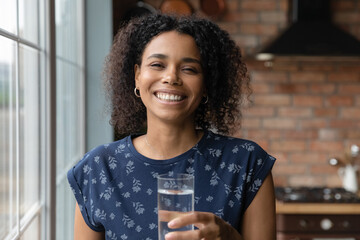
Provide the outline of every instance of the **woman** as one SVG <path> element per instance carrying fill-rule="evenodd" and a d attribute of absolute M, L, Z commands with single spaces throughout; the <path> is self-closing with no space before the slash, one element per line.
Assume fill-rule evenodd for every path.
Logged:
<path fill-rule="evenodd" d="M 156 177 L 160 174 L 186 173 L 195 175 L 195 212 L 174 219 L 167 224 L 174 229 L 191 224 L 196 226 L 196 230 L 168 233 L 165 239 L 207 239 L 247 239 L 275 239 L 275 217 L 274 194 L 271 170 L 275 160 L 256 144 L 247 140 L 228 137 L 219 134 L 228 134 L 239 122 L 241 100 L 251 93 L 245 65 L 241 59 L 240 50 L 226 32 L 210 21 L 193 17 L 175 17 L 163 15 L 152 15 L 140 19 L 132 20 L 119 31 L 107 60 L 105 72 L 107 88 L 112 102 L 112 117 L 111 122 L 119 135 L 138 132 L 141 128 L 147 131 L 142 134 L 132 134 L 116 142 L 97 147 L 89 152 L 67 175 L 77 201 L 75 213 L 75 239 L 140 239 L 153 240 L 157 239 Z"/>

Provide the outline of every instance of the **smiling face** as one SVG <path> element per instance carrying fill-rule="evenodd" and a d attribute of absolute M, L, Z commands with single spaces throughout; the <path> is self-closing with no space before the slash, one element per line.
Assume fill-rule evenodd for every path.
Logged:
<path fill-rule="evenodd" d="M 148 121 L 157 120 L 176 122 L 194 121 L 194 113 L 205 93 L 203 78 L 203 74 L 200 59 L 200 54 L 194 40 L 191 36 L 173 31 L 169 31 L 161 34 L 154 38 L 146 47 L 142 56 L 141 66 L 135 65 L 135 74 L 136 86 L 140 91 L 141 98 L 147 109 L 147 115 Z"/>

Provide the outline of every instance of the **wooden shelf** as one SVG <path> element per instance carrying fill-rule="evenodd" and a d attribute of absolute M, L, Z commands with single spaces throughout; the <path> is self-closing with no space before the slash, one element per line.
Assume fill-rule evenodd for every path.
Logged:
<path fill-rule="evenodd" d="M 360 203 L 285 203 L 277 201 L 276 204 L 276 213 L 279 214 L 349 214 L 353 215 L 360 214 Z"/>

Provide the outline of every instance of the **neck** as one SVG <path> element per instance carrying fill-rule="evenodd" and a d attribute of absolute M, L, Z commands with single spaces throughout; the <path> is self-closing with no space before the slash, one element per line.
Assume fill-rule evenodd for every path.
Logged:
<path fill-rule="evenodd" d="M 174 157 L 179 155 L 185 152 L 193 147 L 200 139 L 203 133 L 197 130 L 193 127 L 188 127 L 184 126 L 175 128 L 173 127 L 167 127 L 155 126 L 157 127 L 148 126 L 148 130 L 146 135 L 144 137 L 144 141 L 155 159 L 166 159 Z"/>

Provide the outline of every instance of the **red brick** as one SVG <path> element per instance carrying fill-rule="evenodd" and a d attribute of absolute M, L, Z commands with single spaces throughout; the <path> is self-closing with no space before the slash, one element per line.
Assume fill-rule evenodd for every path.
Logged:
<path fill-rule="evenodd" d="M 251 73 L 251 79 L 256 82 L 276 83 L 284 83 L 288 81 L 288 78 L 286 73 L 285 72 L 281 72 L 263 71 L 257 71 Z"/>
<path fill-rule="evenodd" d="M 254 95 L 254 102 L 256 105 L 265 106 L 289 106 L 291 102 L 290 100 L 291 100 L 289 95 L 273 94 L 275 95 L 266 94 L 262 94 L 260 95 Z"/>
<path fill-rule="evenodd" d="M 359 120 L 360 118 L 360 108 L 343 108 L 341 112 L 341 116 L 345 119 L 355 119 Z"/>
<path fill-rule="evenodd" d="M 292 186 L 307 186 L 311 187 L 318 186 L 324 186 L 325 180 L 323 176 L 318 176 L 301 174 L 299 175 L 289 176 L 289 185 Z"/>
<path fill-rule="evenodd" d="M 240 4 L 240 9 L 245 10 L 259 11 L 268 10 L 274 10 L 277 8 L 276 3 L 276 1 L 262 0 L 242 0 Z"/>
<path fill-rule="evenodd" d="M 293 102 L 295 106 L 304 106 L 315 107 L 319 107 L 323 106 L 323 98 L 319 96 L 307 95 L 302 95 L 298 96 L 294 96 L 293 98 Z"/>
<path fill-rule="evenodd" d="M 340 131 L 337 129 L 319 129 L 319 139 L 322 140 L 335 140 L 339 139 L 339 136 L 341 136 Z"/>
<path fill-rule="evenodd" d="M 241 124 L 242 128 L 249 129 L 259 129 L 261 125 L 260 126 L 261 120 L 257 118 L 245 118 L 243 119 Z"/>
<path fill-rule="evenodd" d="M 273 35 L 277 33 L 278 31 L 278 27 L 274 24 L 255 23 L 241 23 L 240 28 L 240 33 L 244 34 L 257 35 Z"/>
<path fill-rule="evenodd" d="M 360 96 L 356 96 L 355 99 L 355 104 L 356 106 L 360 106 Z"/>
<path fill-rule="evenodd" d="M 281 72 L 281 71 L 286 73 L 287 72 L 294 72 L 299 71 L 299 65 L 294 63 L 290 61 L 285 61 L 277 59 L 274 62 L 272 67 L 271 68 L 275 71 Z M 262 40 L 265 37 L 261 37 Z"/>
<path fill-rule="evenodd" d="M 328 97 L 325 101 L 326 106 L 352 106 L 354 102 L 353 97 L 351 96 L 347 96 L 335 95 L 337 96 L 332 96 Z"/>
<path fill-rule="evenodd" d="M 233 10 L 231 11 L 238 11 L 239 9 L 238 10 L 239 6 L 239 1 L 237 0 L 228 0 L 226 1 L 227 11 Z"/>
<path fill-rule="evenodd" d="M 338 82 L 342 83 L 347 82 L 360 82 L 360 73 L 354 72 L 342 72 L 340 73 L 330 73 L 328 76 L 328 80 L 332 82 Z"/>
<path fill-rule="evenodd" d="M 304 141 L 298 140 L 281 140 L 277 141 L 273 141 L 270 143 L 270 147 L 271 151 L 292 152 L 296 152 L 305 151 L 306 149 L 306 144 Z"/>
<path fill-rule="evenodd" d="M 309 83 L 320 82 L 324 82 L 326 78 L 325 73 L 317 72 L 299 72 L 297 73 L 292 73 L 290 77 L 291 82 L 298 82 Z"/>
<path fill-rule="evenodd" d="M 230 34 L 234 35 L 233 39 L 234 37 L 235 39 L 235 34 L 239 33 L 238 32 L 238 24 L 234 22 L 224 22 L 222 23 L 218 23 L 219 27 L 220 27 L 225 30 Z"/>
<path fill-rule="evenodd" d="M 326 176 L 326 180 L 325 185 L 329 187 L 342 187 L 342 182 L 339 176 L 337 175 L 339 174 L 331 174 Z"/>
<path fill-rule="evenodd" d="M 283 135 L 284 139 L 298 140 L 302 140 L 315 139 L 318 137 L 318 133 L 317 131 L 313 129 L 307 130 L 302 129 L 300 130 L 287 130 L 283 131 Z"/>
<path fill-rule="evenodd" d="M 351 62 L 342 62 L 341 64 L 337 64 L 337 70 L 340 72 L 355 72 L 360 73 L 360 59 L 359 61 Z"/>
<path fill-rule="evenodd" d="M 315 141 L 310 143 L 310 150 L 315 151 L 330 153 L 338 153 L 343 151 L 343 145 L 342 141 Z"/>
<path fill-rule="evenodd" d="M 306 166 L 302 164 L 276 164 L 276 166 L 273 170 L 274 174 L 284 173 L 289 174 L 302 174 L 306 172 Z"/>
<path fill-rule="evenodd" d="M 278 109 L 278 113 L 280 117 L 289 117 L 304 118 L 312 116 L 312 112 L 310 108 L 303 108 L 285 107 L 281 107 Z"/>
<path fill-rule="evenodd" d="M 335 71 L 335 66 L 330 64 L 327 62 L 312 61 L 310 62 L 305 62 L 301 63 L 301 69 L 306 72 L 324 72 Z"/>
<path fill-rule="evenodd" d="M 330 94 L 335 92 L 336 88 L 335 84 L 321 83 L 317 83 L 319 84 L 311 84 L 310 87 L 310 92 L 315 93 L 323 93 Z"/>
<path fill-rule="evenodd" d="M 271 118 L 267 118 L 263 120 L 263 127 L 266 129 L 295 129 L 296 127 L 296 120 L 294 119 L 287 119 Z"/>
<path fill-rule="evenodd" d="M 353 129 L 345 131 L 344 132 L 344 138 L 347 139 L 360 139 L 360 129 Z"/>
<path fill-rule="evenodd" d="M 260 13 L 260 20 L 265 23 L 282 23 L 286 22 L 287 18 L 287 14 L 285 12 L 273 11 L 265 11 Z"/>
<path fill-rule="evenodd" d="M 360 22 L 360 15 L 356 12 L 338 12 L 340 13 L 334 14 L 333 19 L 335 23 L 352 24 L 350 23 L 358 24 L 356 23 Z"/>
<path fill-rule="evenodd" d="M 330 165 L 318 164 L 314 165 L 312 165 L 310 169 L 310 172 L 316 175 L 320 175 L 329 174 L 327 175 L 337 174 L 337 168 Z"/>
<path fill-rule="evenodd" d="M 275 110 L 274 108 L 264 107 L 255 106 L 250 108 L 245 111 L 244 112 L 244 117 L 270 117 L 274 116 Z"/>
<path fill-rule="evenodd" d="M 229 7 L 229 10 L 226 15 L 222 18 L 222 21 L 231 22 L 252 23 L 257 22 L 259 21 L 259 17 L 258 13 L 254 12 L 244 12 L 232 11 Z"/>
<path fill-rule="evenodd" d="M 336 1 L 331 1 L 331 7 L 334 12 L 337 12 L 345 10 L 353 10 L 356 6 L 356 2 L 353 0 L 340 0 Z"/>
<path fill-rule="evenodd" d="M 256 47 L 257 39 L 257 37 L 256 36 L 246 35 L 237 35 L 239 36 L 234 36 L 233 38 L 237 45 L 241 48 L 243 48 Z"/>
<path fill-rule="evenodd" d="M 327 120 L 325 119 L 310 119 L 308 120 L 302 120 L 300 125 L 302 129 L 314 129 L 323 128 L 327 126 Z"/>
<path fill-rule="evenodd" d="M 339 87 L 339 94 L 360 94 L 360 84 L 341 84 Z"/>
<path fill-rule="evenodd" d="M 291 162 L 298 163 L 308 164 L 309 163 L 315 163 L 322 162 L 326 157 L 326 155 L 321 153 L 315 152 L 302 152 L 300 153 L 295 153 L 291 154 L 290 159 L 291 157 Z"/>
<path fill-rule="evenodd" d="M 256 83 L 252 83 L 251 86 L 253 90 L 254 95 L 255 94 L 264 93 L 268 93 L 272 92 L 271 86 L 270 85 L 265 83 L 255 82 Z"/>
<path fill-rule="evenodd" d="M 295 93 L 304 93 L 308 92 L 308 86 L 305 84 L 299 84 L 289 83 L 287 84 L 283 84 L 275 85 L 274 88 L 274 93 L 290 93 L 288 94 Z"/>
<path fill-rule="evenodd" d="M 271 138 L 271 140 L 282 139 L 282 130 L 274 129 L 262 129 L 260 130 L 256 129 L 252 129 L 248 131 L 248 137 L 251 139 L 258 139 Z"/>
<path fill-rule="evenodd" d="M 336 108 L 331 108 L 325 107 L 327 108 L 318 108 L 314 109 L 314 116 L 317 117 L 336 117 L 338 114 L 338 109 Z"/>
<path fill-rule="evenodd" d="M 329 125 L 329 127 L 335 128 L 352 129 L 353 129 L 359 126 L 359 120 L 353 121 L 355 120 L 345 119 L 333 119 L 335 120 L 330 120 Z"/>

